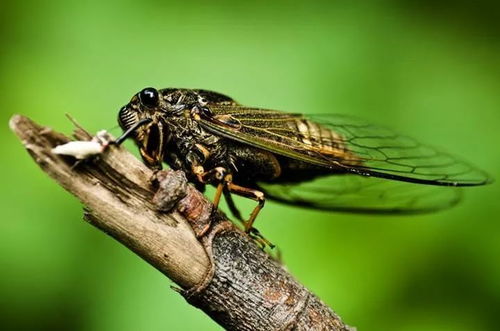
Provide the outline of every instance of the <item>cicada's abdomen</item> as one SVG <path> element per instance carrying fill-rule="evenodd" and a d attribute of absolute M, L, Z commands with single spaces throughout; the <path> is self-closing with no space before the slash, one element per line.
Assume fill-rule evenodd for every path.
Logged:
<path fill-rule="evenodd" d="M 290 129 L 297 131 L 296 139 L 301 143 L 308 146 L 310 150 L 330 158 L 342 160 L 342 164 L 357 165 L 361 163 L 360 158 L 358 157 L 348 148 L 344 137 L 336 132 L 317 123 L 304 119 L 299 118 L 288 122 Z"/>

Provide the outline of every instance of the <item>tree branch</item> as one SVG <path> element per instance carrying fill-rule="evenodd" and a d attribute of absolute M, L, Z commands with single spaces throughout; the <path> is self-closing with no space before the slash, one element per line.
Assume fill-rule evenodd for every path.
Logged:
<path fill-rule="evenodd" d="M 85 218 L 92 224 L 121 242 L 172 280 L 182 288 L 180 292 L 189 303 L 201 309 L 226 329 L 237 330 L 350 330 L 333 311 L 293 278 L 282 266 L 266 254 L 244 233 L 239 230 L 221 213 L 212 211 L 213 205 L 199 192 L 187 182 L 183 172 L 162 171 L 153 178 L 153 172 L 124 149 L 111 146 L 109 150 L 98 157 L 86 161 L 74 167 L 74 159 L 53 154 L 50 150 L 57 145 L 68 142 L 69 138 L 48 128 L 39 125 L 24 117 L 17 115 L 10 120 L 11 127 L 35 161 L 45 172 L 86 206 Z M 75 137 L 80 140 L 87 140 L 91 138 L 82 128 L 75 130 Z"/>

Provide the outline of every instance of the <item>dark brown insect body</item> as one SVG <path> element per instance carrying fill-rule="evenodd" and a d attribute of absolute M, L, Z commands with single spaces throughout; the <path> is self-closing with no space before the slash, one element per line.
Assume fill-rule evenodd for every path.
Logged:
<path fill-rule="evenodd" d="M 144 160 L 149 167 L 160 168 L 163 161 L 170 165 L 174 170 L 183 170 L 189 175 L 194 175 L 192 169 L 198 166 L 202 166 L 206 169 L 221 167 L 233 173 L 238 173 L 233 182 L 247 185 L 254 184 L 259 181 L 297 181 L 310 179 L 318 175 L 318 171 L 325 170 L 325 174 L 332 171 L 302 161 L 279 156 L 265 150 L 242 143 L 215 133 L 200 123 L 202 118 L 212 119 L 221 125 L 233 129 L 240 130 L 240 123 L 231 114 L 213 115 L 209 113 L 213 106 L 231 107 L 238 105 L 230 98 L 210 91 L 196 90 L 165 89 L 159 91 L 164 100 L 163 109 L 167 109 L 159 114 L 155 108 L 149 113 L 147 109 L 144 114 L 137 113 L 136 117 L 130 119 L 128 123 L 124 120 L 119 121 L 124 130 L 144 116 L 151 116 L 154 120 L 150 123 L 137 129 L 135 136 Z M 133 97 L 130 106 L 133 110 L 135 101 L 137 109 L 141 108 L 139 98 Z M 129 111 L 123 109 L 123 114 Z"/>
<path fill-rule="evenodd" d="M 490 181 L 484 173 L 448 155 L 417 143 L 410 138 L 399 136 L 386 129 L 369 125 L 345 116 L 327 115 L 306 117 L 302 115 L 242 106 L 227 96 L 215 92 L 203 90 L 146 88 L 134 96 L 130 102 L 119 111 L 119 125 L 132 134 L 147 165 L 153 168 L 160 168 L 163 161 L 173 168 L 185 171 L 192 182 L 199 185 L 209 183 L 218 184 L 217 204 L 222 193 L 229 199 L 231 192 L 258 200 L 262 208 L 264 195 L 283 202 L 316 208 L 357 212 L 373 212 L 392 213 L 429 211 L 449 206 L 457 201 L 457 190 L 442 186 L 468 186 L 484 184 Z M 251 225 L 260 208 L 255 209 L 246 228 Z M 234 205 L 229 201 L 234 213 Z"/>

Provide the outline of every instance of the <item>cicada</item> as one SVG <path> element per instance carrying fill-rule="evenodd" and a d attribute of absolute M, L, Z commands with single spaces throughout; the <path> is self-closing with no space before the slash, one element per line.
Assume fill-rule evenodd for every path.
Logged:
<path fill-rule="evenodd" d="M 244 106 L 225 95 L 209 90 L 168 88 L 158 90 L 149 86 L 133 96 L 129 103 L 119 109 L 118 122 L 125 132 L 118 143 L 129 136 L 133 137 L 146 164 L 153 169 L 161 169 L 163 161 L 175 170 L 183 170 L 191 182 L 202 188 L 208 183 L 217 187 L 214 200 L 216 207 L 223 194 L 233 214 L 244 223 L 246 231 L 252 231 L 255 217 L 263 207 L 266 198 L 293 205 L 326 210 L 362 213 L 417 213 L 433 211 L 454 205 L 461 198 L 457 187 L 482 185 L 491 182 L 487 174 L 471 165 L 435 148 L 420 144 L 414 139 L 395 133 L 391 130 L 342 115 L 308 115 Z M 248 220 L 244 220 L 232 200 L 231 193 L 258 201 Z"/>

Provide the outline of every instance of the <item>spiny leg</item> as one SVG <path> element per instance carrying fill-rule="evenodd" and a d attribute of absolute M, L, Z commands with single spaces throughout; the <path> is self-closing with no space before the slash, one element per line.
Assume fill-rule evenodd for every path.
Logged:
<path fill-rule="evenodd" d="M 248 220 L 243 222 L 245 228 L 245 232 L 247 233 L 255 240 L 260 244 L 263 250 L 267 245 L 271 248 L 275 247 L 272 243 L 263 237 L 257 229 L 252 226 L 257 216 L 264 206 L 265 202 L 265 198 L 263 193 L 257 190 L 252 189 L 243 187 L 235 184 L 231 182 L 227 182 L 227 188 L 228 194 L 233 193 L 237 194 L 241 196 L 249 198 L 258 202 L 258 204 L 253 210 Z M 234 204 L 231 197 L 230 201 Z M 239 215 L 239 212 L 236 208 L 236 210 Z M 230 204 L 228 201 L 228 205 Z"/>
<path fill-rule="evenodd" d="M 254 222 L 257 216 L 260 211 L 264 206 L 265 202 L 265 198 L 263 193 L 257 190 L 252 189 L 243 187 L 235 184 L 230 181 L 227 185 L 228 191 L 244 197 L 249 198 L 258 202 L 258 204 L 253 210 L 249 218 L 245 223 L 245 230 L 248 234 L 252 228 Z"/>
<path fill-rule="evenodd" d="M 216 192 L 214 196 L 213 203 L 215 209 L 218 208 L 222 194 L 224 194 L 227 199 L 226 190 L 228 183 L 232 181 L 232 175 L 227 173 L 226 169 L 222 167 L 217 167 L 212 169 L 208 171 L 204 171 L 204 167 L 200 166 L 193 167 L 193 171 L 198 178 L 198 182 L 202 185 L 212 182 L 217 182 Z M 234 203 L 231 199 L 229 206 L 232 212 L 236 211 L 239 216 L 240 217 L 236 217 L 241 220 L 241 216 L 234 205 Z"/>
<path fill-rule="evenodd" d="M 233 216 L 237 219 L 244 225 L 246 226 L 247 222 L 243 218 L 233 199 L 232 195 L 227 186 L 224 186 L 223 193 L 225 198 L 228 206 Z M 249 233 L 253 239 L 259 243 L 263 250 L 267 246 L 274 248 L 273 244 L 263 237 L 257 229 L 252 227 L 249 231 Z"/>
<path fill-rule="evenodd" d="M 209 183 L 214 181 L 218 182 L 213 202 L 215 209 L 218 208 L 218 204 L 220 203 L 220 199 L 224 190 L 224 188 L 227 184 L 227 182 L 232 180 L 232 176 L 230 174 L 226 174 L 227 172 L 225 168 L 221 167 L 217 167 L 212 169 L 208 171 L 204 171 L 202 166 L 198 166 L 194 171 L 197 175 L 199 182 L 204 184 Z"/>
<path fill-rule="evenodd" d="M 217 208 L 223 193 L 227 199 L 228 205 L 232 213 L 244 224 L 245 232 L 261 245 L 263 249 L 267 246 L 274 248 L 273 244 L 263 237 L 257 229 L 253 228 L 253 224 L 258 214 L 265 204 L 264 194 L 262 192 L 252 189 L 243 187 L 232 183 L 232 175 L 227 173 L 226 169 L 222 167 L 217 167 L 205 172 L 202 166 L 196 166 L 192 168 L 200 183 L 205 183 L 217 181 L 218 183 L 213 202 L 215 208 Z M 233 193 L 258 201 L 258 205 L 253 210 L 248 220 L 244 221 L 239 211 L 236 207 L 230 193 Z"/>

